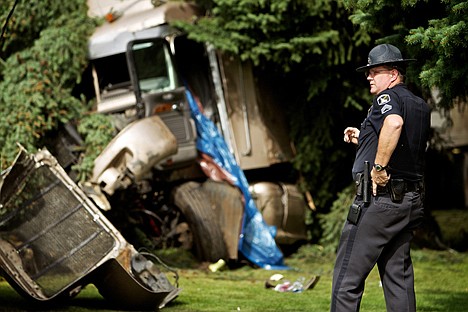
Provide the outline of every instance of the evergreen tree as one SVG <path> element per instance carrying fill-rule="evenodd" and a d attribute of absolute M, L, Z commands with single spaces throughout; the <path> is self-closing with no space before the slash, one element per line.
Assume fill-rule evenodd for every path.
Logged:
<path fill-rule="evenodd" d="M 466 1 L 406 0 L 402 1 L 362 0 L 316 1 L 266 0 L 262 1 L 230 0 L 198 0 L 207 10 L 207 14 L 194 25 L 184 26 L 192 39 L 210 42 L 218 48 L 240 56 L 243 60 L 249 60 L 259 67 L 272 71 L 280 82 L 279 88 L 287 89 L 289 96 L 283 101 L 289 114 L 291 137 L 296 146 L 295 167 L 303 173 L 307 187 L 313 195 L 320 212 L 326 213 L 331 206 L 333 214 L 319 219 L 325 234 L 323 243 L 329 244 L 338 236 L 343 219 L 335 217 L 337 208 L 340 212 L 352 194 L 347 186 L 351 183 L 350 169 L 354 156 L 354 147 L 342 143 L 343 129 L 350 125 L 358 126 L 362 120 L 362 110 L 371 104 L 367 81 L 355 72 L 356 67 L 366 64 L 369 50 L 378 43 L 391 43 L 401 48 L 404 56 L 419 59 L 407 70 L 408 84 L 418 94 L 427 99 L 431 96 L 430 91 L 436 86 L 441 92 L 442 98 L 439 104 L 443 109 L 452 107 L 454 98 L 466 98 L 467 87 L 466 36 Z M 335 205 L 330 202 L 336 199 Z"/>
<path fill-rule="evenodd" d="M 360 75 L 354 71 L 356 55 L 362 53 L 355 49 L 354 40 L 361 35 L 354 32 L 343 4 L 338 1 L 278 0 L 258 1 L 236 0 L 199 1 L 208 9 L 206 15 L 194 24 L 176 24 L 189 33 L 189 37 L 200 42 L 209 42 L 219 49 L 237 55 L 243 60 L 250 61 L 259 68 L 272 73 L 268 77 L 270 83 L 276 85 L 276 90 L 286 90 L 282 102 L 290 120 L 291 139 L 294 141 L 297 152 L 294 162 L 295 166 L 304 176 L 306 183 L 305 188 L 311 191 L 318 207 L 327 207 L 337 192 L 350 183 L 349 169 L 352 159 L 353 149 L 336 148 L 342 144 L 342 131 L 347 123 L 359 123 L 358 114 L 370 99 Z M 345 178 L 337 178 L 344 174 Z"/>
<path fill-rule="evenodd" d="M 386 42 L 393 43 L 402 48 L 404 54 L 419 59 L 408 74 L 415 84 L 425 89 L 425 98 L 430 97 L 430 90 L 438 89 L 440 98 L 439 107 L 446 110 L 452 108 L 456 102 L 465 105 L 468 93 L 468 81 L 466 77 L 468 73 L 468 56 L 467 51 L 468 43 L 468 2 L 459 0 L 407 0 L 403 1 L 345 0 L 344 2 L 351 11 L 351 19 L 356 26 L 376 39 L 375 43 Z"/>
<path fill-rule="evenodd" d="M 72 89 L 79 80 L 87 64 L 87 42 L 97 23 L 87 17 L 87 5 L 85 0 L 63 1 L 17 1 L 14 7 L 10 1 L 0 1 L 2 21 L 7 21 L 0 53 L 2 59 L 0 83 L 0 142 L 1 164 L 3 168 L 9 166 L 18 152 L 17 142 L 33 153 L 38 148 L 42 148 L 47 135 L 57 130 L 60 124 L 82 119 L 88 108 L 88 104 L 72 95 Z M 95 157 L 97 151 L 91 150 L 90 156 Z M 86 169 L 89 170 L 89 161 Z"/>

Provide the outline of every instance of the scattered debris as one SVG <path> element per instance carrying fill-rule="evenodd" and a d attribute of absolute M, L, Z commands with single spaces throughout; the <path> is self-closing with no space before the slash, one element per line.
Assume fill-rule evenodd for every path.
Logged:
<path fill-rule="evenodd" d="M 265 283 L 265 288 L 271 288 L 276 291 L 281 292 L 288 292 L 301 293 L 307 290 L 313 289 L 320 279 L 319 275 L 311 277 L 306 283 L 305 277 L 299 277 L 296 281 L 292 282 L 290 280 L 286 280 L 282 274 L 273 274 Z"/>

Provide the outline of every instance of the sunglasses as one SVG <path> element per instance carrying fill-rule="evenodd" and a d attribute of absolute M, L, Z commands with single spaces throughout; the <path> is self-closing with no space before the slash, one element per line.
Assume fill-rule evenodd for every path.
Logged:
<path fill-rule="evenodd" d="M 381 70 L 371 70 L 367 71 L 364 73 L 366 78 L 370 76 L 372 78 L 373 78 L 378 74 L 385 72 L 388 72 L 392 70 L 387 69 L 383 69 Z"/>

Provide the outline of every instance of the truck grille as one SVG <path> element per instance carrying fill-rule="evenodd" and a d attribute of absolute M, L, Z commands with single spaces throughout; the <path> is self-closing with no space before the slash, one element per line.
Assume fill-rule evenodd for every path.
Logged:
<path fill-rule="evenodd" d="M 172 133 L 173 133 L 177 140 L 178 144 L 189 143 L 187 142 L 193 141 L 194 134 L 193 133 L 192 128 L 187 117 L 186 119 L 182 114 L 171 112 L 169 113 L 160 114 L 161 119 L 162 119 Z"/>
<path fill-rule="evenodd" d="M 114 237 L 104 228 L 99 219 L 92 211 L 86 208 L 86 202 L 81 198 L 47 165 L 36 165 L 34 161 L 23 152 L 17 160 L 18 165 L 13 167 L 6 177 L 1 190 L 0 199 L 0 250 L 1 260 L 12 259 L 11 251 L 5 250 L 4 246 L 8 246 L 19 255 L 22 266 L 13 265 L 9 267 L 24 271 L 17 274 L 29 276 L 41 289 L 44 297 L 52 297 L 87 273 L 112 250 L 116 243 Z"/>

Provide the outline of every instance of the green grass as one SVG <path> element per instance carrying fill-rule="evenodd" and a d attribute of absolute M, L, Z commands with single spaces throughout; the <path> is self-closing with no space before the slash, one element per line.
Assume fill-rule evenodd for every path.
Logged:
<path fill-rule="evenodd" d="M 177 252 L 163 255 L 169 264 L 180 267 L 177 270 L 180 276 L 179 285 L 183 290 L 178 298 L 163 310 L 168 312 L 179 311 L 328 311 L 329 307 L 333 263 L 335 257 L 321 254 L 317 246 L 303 246 L 297 253 L 286 259 L 286 264 L 292 269 L 285 271 L 271 271 L 253 268 L 246 266 L 236 269 L 219 271 L 214 273 L 207 270 L 205 265 L 187 261 L 187 256 Z M 468 253 L 459 253 L 447 251 L 412 250 L 415 271 L 417 303 L 417 311 L 467 312 L 468 302 Z M 109 303 L 102 299 L 93 285 L 89 285 L 76 297 L 64 305 L 50 309 L 52 311 L 118 311 L 111 309 Z M 315 288 L 301 293 L 281 293 L 265 287 L 265 281 L 275 273 L 281 273 L 285 278 L 293 281 L 300 277 L 310 278 L 315 275 L 321 275 L 320 280 Z M 377 270 L 373 270 L 367 281 L 361 312 L 377 311 L 385 311 L 385 304 Z M 0 311 L 18 311 L 37 310 L 20 297 L 6 282 L 0 282 Z M 176 258 L 183 260 L 179 265 Z"/>
<path fill-rule="evenodd" d="M 437 210 L 432 212 L 432 214 L 440 228 L 441 236 L 442 241 L 449 247 L 461 251 L 468 251 L 468 225 L 468 210 Z"/>

